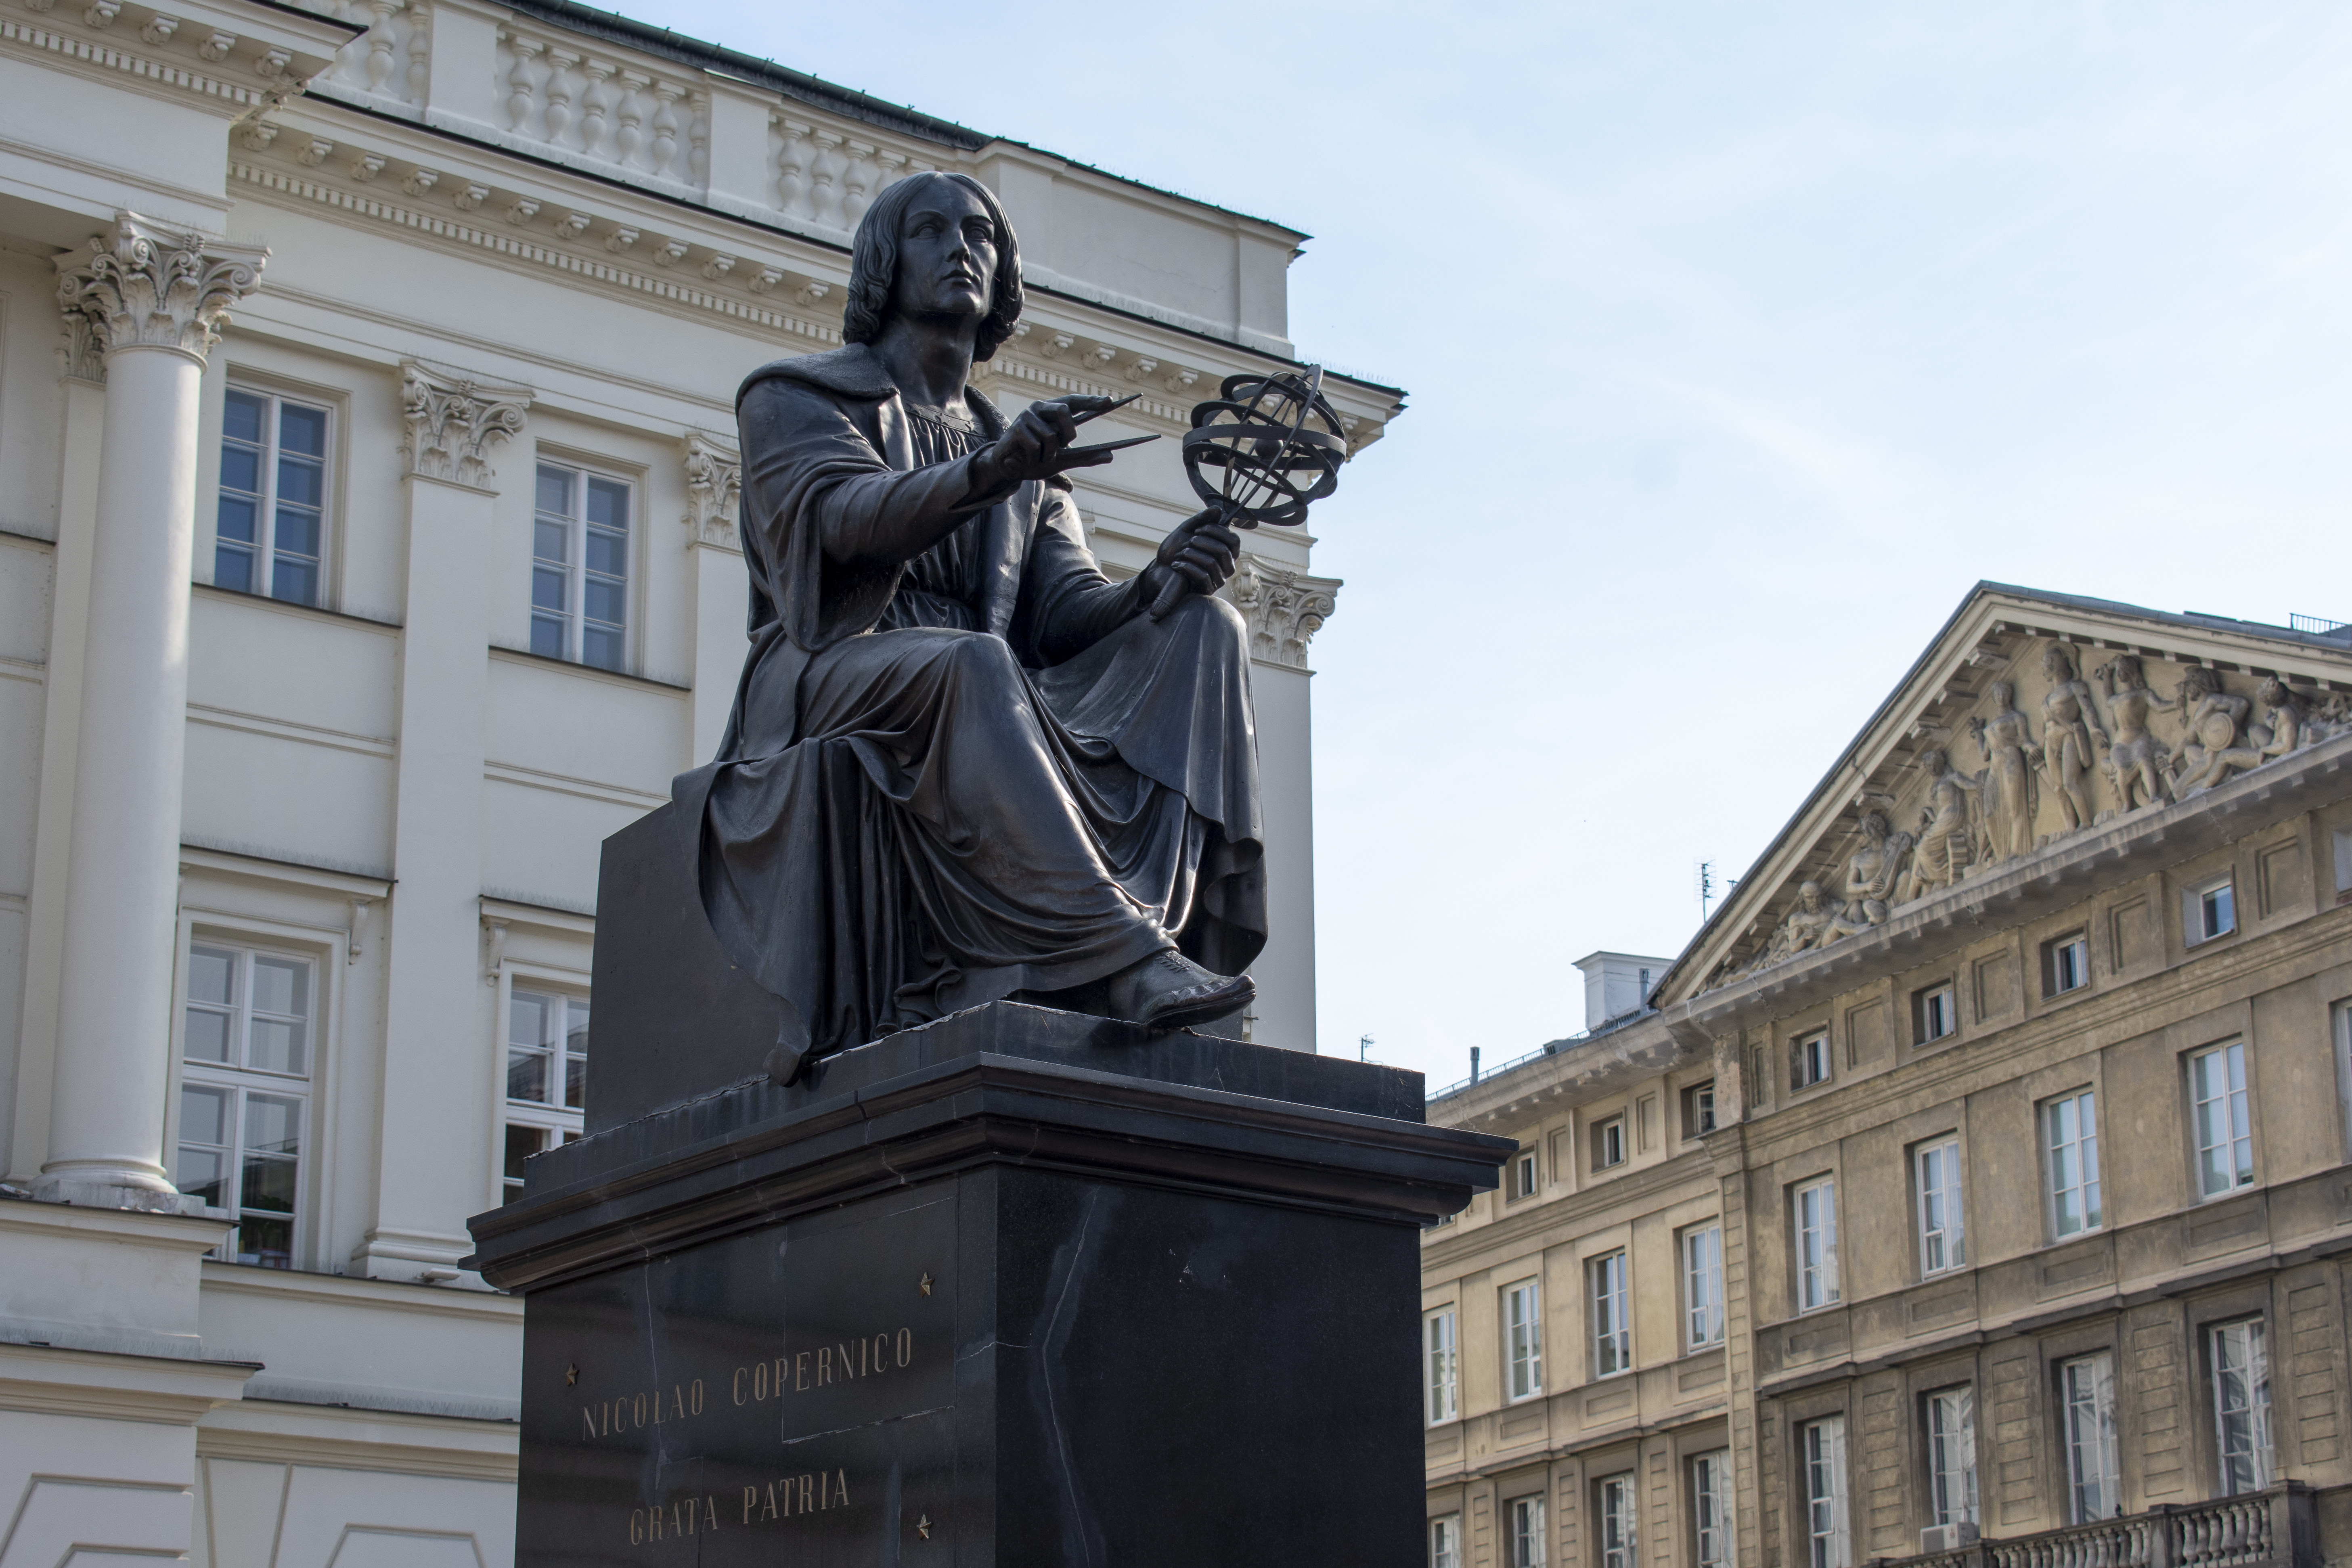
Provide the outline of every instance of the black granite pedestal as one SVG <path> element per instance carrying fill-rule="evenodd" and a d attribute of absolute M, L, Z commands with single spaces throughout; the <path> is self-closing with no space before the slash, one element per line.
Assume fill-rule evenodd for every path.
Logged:
<path fill-rule="evenodd" d="M 1419 1074 L 1187 1034 L 1160 1037 L 1097 1017 L 1000 1002 L 803 1067 L 789 1088 L 755 1070 L 631 1120 L 591 1079 L 590 1136 L 530 1161 L 521 1197 L 471 1222 L 483 1276 L 526 1297 L 518 1561 L 528 1568 L 601 1564 L 1157 1568 L 1411 1568 L 1423 1560 L 1418 1359 L 1418 1229 L 1492 1184 L 1509 1142 L 1423 1124 Z M 650 1016 L 645 997 L 612 1010 L 600 992 L 593 1072 L 624 1058 L 608 1086 L 678 1081 L 636 1062 L 613 1016 Z M 716 1022 L 705 1061 L 752 1065 L 771 1057 L 776 1037 L 740 1013 Z M 660 1050 L 674 1065 L 698 1059 L 691 1017 L 666 1023 Z M 630 919 L 606 919 L 597 960 L 638 942 Z M 683 988 L 705 997 L 724 985 L 706 974 Z"/>

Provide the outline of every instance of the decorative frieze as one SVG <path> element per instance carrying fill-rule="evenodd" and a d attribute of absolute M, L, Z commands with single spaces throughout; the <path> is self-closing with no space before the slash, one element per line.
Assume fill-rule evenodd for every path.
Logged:
<path fill-rule="evenodd" d="M 58 300 L 67 317 L 85 329 L 85 340 L 68 338 L 68 357 L 80 362 L 80 370 L 69 364 L 68 373 L 87 374 L 89 359 L 132 348 L 162 348 L 204 358 L 228 318 L 229 308 L 257 287 L 269 251 L 164 227 L 134 214 L 121 213 L 111 236 L 90 241 L 91 257 L 80 266 L 59 268 Z"/>
<path fill-rule="evenodd" d="M 740 456 L 734 448 L 702 432 L 691 430 L 683 439 L 683 462 L 689 506 L 682 520 L 690 534 L 689 544 L 704 544 L 732 550 L 740 548 L 737 531 L 740 487 Z"/>
<path fill-rule="evenodd" d="M 1242 554 L 1230 585 L 1234 603 L 1242 611 L 1249 630 L 1253 658 L 1293 668 L 1306 669 L 1307 644 L 1336 609 L 1336 595 L 1342 580 L 1318 577 L 1276 565 L 1246 551 Z"/>
<path fill-rule="evenodd" d="M 403 398 L 406 439 L 403 453 L 409 474 L 488 489 L 496 475 L 488 459 L 491 446 L 509 439 L 521 432 L 531 395 L 529 388 L 489 382 L 413 361 L 403 362 Z"/>

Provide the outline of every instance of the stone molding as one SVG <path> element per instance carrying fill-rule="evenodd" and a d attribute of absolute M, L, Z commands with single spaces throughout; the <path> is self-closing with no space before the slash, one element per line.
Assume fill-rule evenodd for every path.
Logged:
<path fill-rule="evenodd" d="M 402 450 L 408 475 L 488 489 L 497 475 L 488 459 L 490 447 L 520 434 L 532 395 L 528 387 L 494 382 L 410 359 L 402 363 L 404 418 L 407 436 Z"/>
<path fill-rule="evenodd" d="M 716 437 L 700 431 L 688 431 L 682 440 L 682 457 L 689 506 L 681 520 L 689 532 L 689 547 L 698 544 L 732 551 L 740 550 L 738 535 L 741 465 L 740 453 Z"/>
<path fill-rule="evenodd" d="M 58 269 L 58 301 L 68 321 L 65 352 L 68 374 L 93 380 L 91 372 L 105 357 L 126 349 L 154 348 L 176 351 L 202 362 L 229 319 L 228 309 L 257 287 L 269 251 L 169 228 L 131 212 L 121 212 L 110 237 L 93 238 L 88 261 Z"/>
<path fill-rule="evenodd" d="M 1307 650 L 1311 637 L 1336 610 L 1336 594 L 1343 580 L 1318 577 L 1274 564 L 1261 556 L 1244 552 L 1232 582 L 1233 601 L 1243 613 L 1249 629 L 1253 658 L 1286 668 L 1307 670 Z"/>

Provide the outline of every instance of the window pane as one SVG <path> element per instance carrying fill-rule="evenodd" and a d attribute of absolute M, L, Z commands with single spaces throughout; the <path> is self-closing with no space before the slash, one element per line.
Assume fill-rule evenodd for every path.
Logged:
<path fill-rule="evenodd" d="M 289 1268 L 291 1261 L 291 1220 L 242 1215 L 236 1231 L 235 1244 L 237 1262 L 267 1268 Z"/>
<path fill-rule="evenodd" d="M 250 1092 L 247 1097 L 243 1142 L 248 1157 L 257 1153 L 284 1155 L 289 1158 L 299 1154 L 300 1102 L 291 1098 Z M 253 1197 L 247 1193 L 246 1202 L 250 1205 Z"/>
<path fill-rule="evenodd" d="M 190 1001 L 225 1005 L 233 1004 L 236 957 L 230 952 L 201 946 L 191 947 L 188 994 Z"/>
<path fill-rule="evenodd" d="M 564 653 L 564 625 L 562 620 L 542 615 L 534 616 L 531 625 L 530 652 L 545 657 L 562 658 Z"/>
<path fill-rule="evenodd" d="M 307 1016 L 309 965 L 299 961 L 257 955 L 253 967 L 253 1005 L 257 1011 L 289 1016 Z"/>
<path fill-rule="evenodd" d="M 627 568 L 627 542 L 625 535 L 591 527 L 586 532 L 584 564 L 588 571 L 616 577 L 625 576 Z"/>
<path fill-rule="evenodd" d="M 588 576 L 583 583 L 583 611 L 590 619 L 611 626 L 625 624 L 625 584 L 597 576 Z"/>
<path fill-rule="evenodd" d="M 533 553 L 539 561 L 558 564 L 567 563 L 569 557 L 569 526 L 563 523 L 541 518 L 535 521 L 533 535 Z"/>
<path fill-rule="evenodd" d="M 545 1133 L 541 1129 L 509 1124 L 505 1131 L 504 1178 L 507 1184 L 506 1201 L 510 1201 L 520 1195 L 524 1176 L 524 1162 L 530 1156 L 542 1151 Z"/>
<path fill-rule="evenodd" d="M 224 435 L 227 439 L 257 443 L 262 440 L 268 399 L 253 394 L 232 390 L 226 396 L 224 409 Z"/>
<path fill-rule="evenodd" d="M 317 462 L 301 457 L 281 455 L 278 467 L 278 499 L 280 502 L 305 508 L 317 508 L 323 504 L 323 467 Z"/>
<path fill-rule="evenodd" d="M 509 1048 L 507 1093 L 509 1099 L 534 1102 L 544 1102 L 547 1096 L 548 1064 L 546 1054 L 540 1051 Z"/>
<path fill-rule="evenodd" d="M 228 1090 L 191 1085 L 184 1088 L 182 1098 L 180 1136 L 182 1142 L 220 1146 L 226 1142 Z"/>
<path fill-rule="evenodd" d="M 321 523 L 320 516 L 315 509 L 281 504 L 277 510 L 273 546 L 281 567 L 287 555 L 313 559 L 318 555 Z"/>
<path fill-rule="evenodd" d="M 294 1160 L 268 1157 L 248 1151 L 243 1160 L 240 1198 L 243 1210 L 290 1215 L 294 1209 L 297 1163 Z"/>
<path fill-rule="evenodd" d="M 252 497 L 225 493 L 220 497 L 216 525 L 218 541 L 248 544 L 256 542 L 258 514 L 258 502 Z"/>
<path fill-rule="evenodd" d="M 301 1022 L 257 1017 L 251 1025 L 247 1065 L 257 1070 L 299 1075 L 306 1071 L 305 1026 Z"/>
<path fill-rule="evenodd" d="M 236 592 L 251 592 L 253 588 L 254 554 L 247 549 L 224 544 L 216 549 L 214 583 L 216 587 Z"/>
<path fill-rule="evenodd" d="M 226 1165 L 222 1153 L 216 1150 L 193 1148 L 184 1145 L 179 1152 L 177 1184 L 181 1193 L 196 1197 L 206 1208 L 217 1209 L 225 1206 L 222 1186 Z"/>
<path fill-rule="evenodd" d="M 324 456 L 327 416 L 325 410 L 284 403 L 280 410 L 279 439 L 282 449 L 318 458 Z"/>
<path fill-rule="evenodd" d="M 191 1006 L 187 1012 L 184 1051 L 186 1058 L 193 1061 L 228 1062 L 232 1017 L 228 1013 Z"/>
<path fill-rule="evenodd" d="M 624 669 L 625 663 L 625 639 L 622 634 L 612 630 L 591 626 L 583 629 L 583 637 L 582 661 L 599 668 L 614 670 Z"/>
<path fill-rule="evenodd" d="M 571 503 L 572 474 L 568 470 L 542 465 L 537 469 L 536 505 L 539 510 L 568 517 L 572 512 Z"/>
<path fill-rule="evenodd" d="M 607 479 L 592 478 L 588 482 L 587 520 L 592 525 L 625 531 L 628 521 L 628 488 L 624 484 Z"/>
<path fill-rule="evenodd" d="M 508 1039 L 510 1044 L 538 1046 L 550 1043 L 552 1037 L 552 1027 L 550 1014 L 554 999 L 536 994 L 517 991 L 510 994 Z"/>
<path fill-rule="evenodd" d="M 270 596 L 281 601 L 315 605 L 319 597 L 319 572 L 316 563 L 295 556 L 278 555 L 273 560 Z"/>
<path fill-rule="evenodd" d="M 534 608 L 550 612 L 563 612 L 568 605 L 568 580 L 562 570 L 535 566 L 532 576 L 532 604 Z"/>

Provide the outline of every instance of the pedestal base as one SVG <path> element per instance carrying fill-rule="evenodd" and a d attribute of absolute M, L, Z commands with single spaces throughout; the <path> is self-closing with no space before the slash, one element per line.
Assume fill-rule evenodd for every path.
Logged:
<path fill-rule="evenodd" d="M 1417 1227 L 1491 1184 L 1508 1142 L 1422 1125 L 1419 1075 L 1000 1004 L 834 1058 L 808 1086 L 749 1085 L 622 1126 L 532 1161 L 525 1196 L 472 1222 L 486 1278 L 527 1293 L 519 1563 L 1097 1564 L 1132 1568 L 1336 1563 L 1408 1568 L 1423 1560 Z"/>

